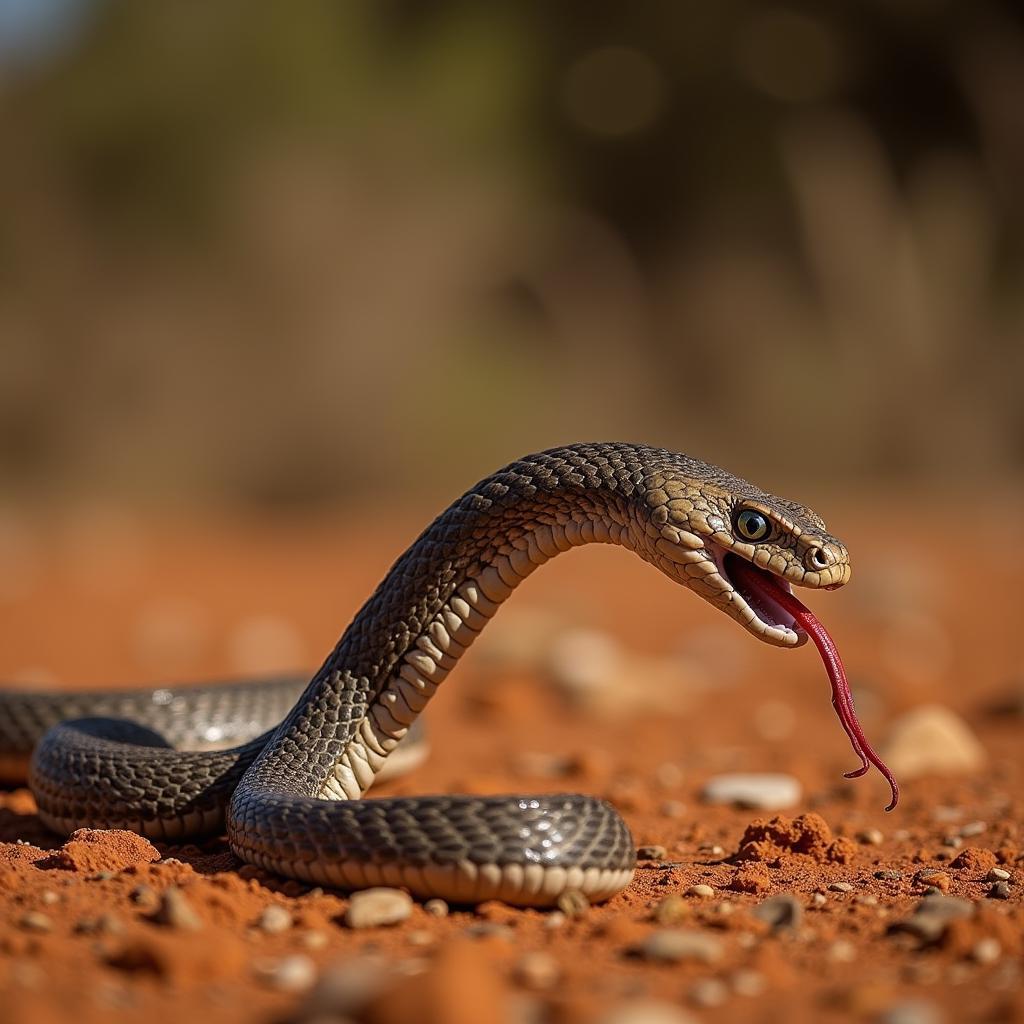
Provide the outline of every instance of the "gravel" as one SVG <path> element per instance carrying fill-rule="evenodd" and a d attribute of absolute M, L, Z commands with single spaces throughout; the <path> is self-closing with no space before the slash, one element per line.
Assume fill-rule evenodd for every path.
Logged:
<path fill-rule="evenodd" d="M 525 988 L 536 992 L 549 991 L 555 988 L 562 977 L 562 971 L 557 961 L 547 953 L 541 952 L 532 952 L 524 955 L 516 964 L 513 970 L 513 977 L 518 984 Z"/>
<path fill-rule="evenodd" d="M 279 934 L 291 929 L 293 922 L 292 914 L 284 907 L 278 904 L 271 904 L 262 911 L 255 925 L 262 931 L 268 934 Z"/>
<path fill-rule="evenodd" d="M 22 928 L 28 931 L 40 933 L 50 932 L 53 927 L 53 920 L 47 915 L 37 911 L 30 911 L 22 915 L 19 922 Z"/>
<path fill-rule="evenodd" d="M 395 925 L 407 919 L 412 911 L 413 902 L 409 894 L 401 890 L 382 887 L 377 887 L 353 893 L 345 917 L 345 922 L 350 928 L 361 929 Z"/>
<path fill-rule="evenodd" d="M 715 804 L 728 804 L 746 809 L 769 810 L 780 810 L 790 808 L 798 804 L 802 795 L 802 788 L 798 780 L 789 775 L 773 773 L 756 774 L 732 773 L 714 776 L 706 782 L 701 794 L 705 802 Z"/>
<path fill-rule="evenodd" d="M 180 930 L 197 931 L 203 928 L 203 922 L 179 888 L 171 886 L 163 894 L 158 908 L 153 916 L 153 920 L 170 928 Z"/>
<path fill-rule="evenodd" d="M 667 963 L 676 963 L 684 961 L 696 961 L 704 963 L 712 963 L 721 958 L 723 950 L 721 940 L 712 935 L 693 930 L 661 929 L 653 932 L 644 939 L 634 950 L 647 961 Z"/>
<path fill-rule="evenodd" d="M 310 958 L 303 954 L 295 954 L 278 959 L 258 961 L 253 965 L 254 972 L 259 980 L 269 987 L 282 992 L 293 993 L 305 992 L 310 989 L 316 980 L 316 966 Z"/>
<path fill-rule="evenodd" d="M 799 900 L 793 894 L 780 894 L 766 900 L 754 907 L 752 913 L 754 917 L 768 924 L 775 930 L 792 929 L 800 926 L 803 916 L 803 907 Z"/>

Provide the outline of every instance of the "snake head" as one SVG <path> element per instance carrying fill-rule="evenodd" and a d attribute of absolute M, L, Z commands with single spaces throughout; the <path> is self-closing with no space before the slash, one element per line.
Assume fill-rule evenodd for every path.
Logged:
<path fill-rule="evenodd" d="M 851 573 L 849 554 L 845 546 L 828 532 L 820 516 L 800 504 L 776 497 L 716 467 L 706 467 L 709 472 L 704 480 L 664 471 L 647 481 L 641 513 L 643 533 L 637 550 L 661 571 L 728 614 L 760 640 L 777 646 L 797 647 L 807 642 L 807 634 L 772 596 L 772 586 L 757 587 L 757 580 L 763 575 L 791 593 L 792 585 L 831 590 L 847 583 Z M 735 559 L 750 563 L 756 572 L 744 574 L 742 583 L 729 570 Z"/>

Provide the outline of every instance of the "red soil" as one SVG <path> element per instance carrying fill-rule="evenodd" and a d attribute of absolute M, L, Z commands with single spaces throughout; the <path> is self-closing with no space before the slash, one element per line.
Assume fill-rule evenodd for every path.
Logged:
<path fill-rule="evenodd" d="M 829 706 L 827 680 L 812 649 L 787 653 L 758 644 L 721 616 L 621 552 L 592 550 L 559 560 L 525 584 L 427 711 L 434 752 L 422 770 L 380 792 L 580 790 L 606 796 L 624 812 L 639 845 L 660 845 L 625 892 L 572 918 L 488 903 L 435 917 L 421 904 L 398 926 L 356 931 L 344 925 L 347 896 L 274 878 L 236 861 L 222 840 L 156 848 L 129 833 L 82 831 L 63 844 L 42 828 L 27 790 L 0 793 L 0 1016 L 13 1024 L 59 1021 L 279 1021 L 347 1018 L 367 1022 L 537 1020 L 577 1024 L 636 999 L 668 1000 L 698 1019 L 795 1022 L 881 1019 L 910 999 L 930 1003 L 940 1021 L 1024 1020 L 1024 766 L 1021 755 L 1024 710 L 989 711 L 1015 699 L 1021 549 L 981 545 L 963 559 L 934 566 L 928 555 L 941 538 L 916 532 L 884 547 L 870 513 L 833 521 L 854 552 L 854 581 L 839 593 L 801 595 L 828 624 L 850 670 L 867 734 L 881 747 L 888 723 L 912 706 L 935 701 L 958 712 L 981 741 L 988 761 L 971 774 L 904 779 L 901 806 L 886 816 L 887 786 L 876 776 L 846 782 L 850 748 Z M 22 526 L 0 545 L 0 677 L 67 685 L 151 683 L 314 665 L 417 525 L 294 525 L 175 529 L 93 518 L 87 531 L 75 522 Z M 559 621 L 605 629 L 636 654 L 606 687 L 588 691 L 551 685 L 538 635 Z M 704 805 L 702 783 L 722 771 L 786 772 L 804 784 L 801 805 L 780 814 Z M 931 889 L 970 902 L 974 910 L 929 937 L 902 925 Z M 672 964 L 642 955 L 645 940 L 664 927 L 696 932 L 707 952 Z M 778 894 L 792 894 L 800 912 L 790 926 L 772 926 L 755 908 Z M 177 890 L 192 914 L 170 921 L 162 906 L 167 890 Z M 276 932 L 260 923 L 270 905 L 288 909 L 292 925 Z M 989 521 L 1021 521 L 1019 505 L 985 510 Z M 993 895 L 992 868 L 1008 873 L 1004 899 Z M 687 894 L 693 885 L 712 886 L 712 895 Z"/>

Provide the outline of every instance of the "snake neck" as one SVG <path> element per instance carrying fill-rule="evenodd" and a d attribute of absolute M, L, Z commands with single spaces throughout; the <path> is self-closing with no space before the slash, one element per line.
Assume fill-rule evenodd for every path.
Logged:
<path fill-rule="evenodd" d="M 265 773 L 275 786 L 326 799 L 357 799 L 372 784 L 374 777 L 457 662 L 516 587 L 537 568 L 560 553 L 588 543 L 616 543 L 644 554 L 646 516 L 643 512 L 644 472 L 650 472 L 650 450 L 621 446 L 623 452 L 637 451 L 636 461 L 608 458 L 607 446 L 576 446 L 523 459 L 480 482 L 439 516 L 401 556 L 355 618 L 253 769 L 253 783 Z"/>

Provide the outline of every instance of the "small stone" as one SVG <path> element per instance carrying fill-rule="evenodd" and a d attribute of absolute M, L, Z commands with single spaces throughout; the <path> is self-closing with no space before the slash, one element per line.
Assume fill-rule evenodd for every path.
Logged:
<path fill-rule="evenodd" d="M 298 993 L 306 991 L 311 988 L 316 979 L 316 967 L 311 959 L 303 954 L 295 954 L 278 959 L 259 961 L 254 965 L 254 973 L 267 986 L 276 990 L 289 993 Z"/>
<path fill-rule="evenodd" d="M 360 955 L 354 959 L 347 959 L 334 964 L 325 969 L 305 1000 L 299 1020 L 311 1024 L 315 1021 L 332 1022 L 348 1021 L 360 1018 L 368 1003 L 390 984 L 391 976 L 379 959 Z"/>
<path fill-rule="evenodd" d="M 951 868 L 966 870 L 974 874 L 981 876 L 997 865 L 996 855 L 992 851 L 983 848 L 967 847 L 961 851 L 951 863 Z"/>
<path fill-rule="evenodd" d="M 685 891 L 685 895 L 697 898 L 704 899 L 714 898 L 715 891 L 712 886 L 701 883 L 690 885 Z"/>
<path fill-rule="evenodd" d="M 798 928 L 802 921 L 803 915 L 803 908 L 799 900 L 793 894 L 781 894 L 766 900 L 754 907 L 752 913 L 754 917 L 770 925 L 775 931 Z"/>
<path fill-rule="evenodd" d="M 858 833 L 856 837 L 857 841 L 866 845 L 881 845 L 884 840 L 884 835 L 878 828 L 869 828 Z"/>
<path fill-rule="evenodd" d="M 668 799 L 661 802 L 658 809 L 660 814 L 671 819 L 680 819 L 684 817 L 686 813 L 686 804 L 681 801 Z"/>
<path fill-rule="evenodd" d="M 971 951 L 971 956 L 976 962 L 986 965 L 996 962 L 1000 957 L 1002 953 L 1002 946 L 996 938 L 989 936 L 978 941 L 973 947 Z"/>
<path fill-rule="evenodd" d="M 655 780 L 658 786 L 666 790 L 677 790 L 685 782 L 685 774 L 683 770 L 678 764 L 671 762 L 664 762 L 655 771 Z"/>
<path fill-rule="evenodd" d="M 418 947 L 426 947 L 434 944 L 436 940 L 434 934 L 425 929 L 416 929 L 408 933 L 406 937 L 409 944 Z"/>
<path fill-rule="evenodd" d="M 353 893 L 350 898 L 349 906 L 345 914 L 345 922 L 349 928 L 360 929 L 395 925 L 407 919 L 412 912 L 413 902 L 409 894 L 401 890 L 384 887 L 376 887 Z"/>
<path fill-rule="evenodd" d="M 900 872 L 889 869 L 884 869 L 874 872 L 874 878 L 882 880 L 898 880 L 902 877 Z"/>
<path fill-rule="evenodd" d="M 480 939 L 497 938 L 507 941 L 512 941 L 516 935 L 509 925 L 488 921 L 471 924 L 464 929 L 464 935 L 473 939 Z"/>
<path fill-rule="evenodd" d="M 819 908 L 827 904 L 828 900 L 825 894 L 821 892 L 815 892 L 811 898 L 811 903 L 815 908 Z"/>
<path fill-rule="evenodd" d="M 293 922 L 292 916 L 286 908 L 278 904 L 271 904 L 264 909 L 257 920 L 256 925 L 259 929 L 268 934 L 279 934 L 291 929 Z"/>
<path fill-rule="evenodd" d="M 927 869 L 918 872 L 915 877 L 917 882 L 923 885 L 932 887 L 943 893 L 948 893 L 952 880 L 948 873 Z"/>
<path fill-rule="evenodd" d="M 426 901 L 423 906 L 425 911 L 432 916 L 439 918 L 447 917 L 449 913 L 449 906 L 443 899 L 437 898 L 433 898 Z"/>
<path fill-rule="evenodd" d="M 159 907 L 153 916 L 155 922 L 175 929 L 195 931 L 200 930 L 203 926 L 202 920 L 189 903 L 184 894 L 179 888 L 171 886 L 163 894 Z"/>
<path fill-rule="evenodd" d="M 665 1001 L 644 999 L 631 1001 L 612 1008 L 608 1012 L 596 1019 L 596 1024 L 695 1024 L 694 1018 L 675 1004 Z"/>
<path fill-rule="evenodd" d="M 47 915 L 37 911 L 30 911 L 21 916 L 19 922 L 20 926 L 27 931 L 42 933 L 50 932 L 53 927 L 53 920 Z"/>
<path fill-rule="evenodd" d="M 153 911 L 160 905 L 160 895 L 151 887 L 145 884 L 141 884 L 136 886 L 131 890 L 129 895 L 131 900 L 142 909 L 146 911 Z"/>
<path fill-rule="evenodd" d="M 834 892 L 845 893 L 851 892 L 854 888 L 852 884 L 843 881 L 831 883 L 828 887 L 829 890 Z"/>
<path fill-rule="evenodd" d="M 43 905 L 51 906 L 59 902 L 60 898 L 59 894 L 51 890 L 44 890 L 40 895 L 40 900 Z"/>
<path fill-rule="evenodd" d="M 637 859 L 645 860 L 664 861 L 667 857 L 667 851 L 665 847 L 660 845 L 647 845 L 637 848 Z"/>
<path fill-rule="evenodd" d="M 674 925 L 689 917 L 690 909 L 680 895 L 672 894 L 659 901 L 654 910 L 653 916 L 655 921 L 662 925 Z"/>
<path fill-rule="evenodd" d="M 317 930 L 311 930 L 303 932 L 299 936 L 299 941 L 307 950 L 314 951 L 325 948 L 329 940 L 327 933 Z"/>
<path fill-rule="evenodd" d="M 694 1004 L 703 1008 L 714 1008 L 722 1005 L 729 999 L 729 988 L 722 980 L 715 978 L 708 978 L 697 982 L 690 988 L 689 997 Z"/>
<path fill-rule="evenodd" d="M 827 954 L 829 960 L 835 963 L 849 963 L 854 961 L 857 956 L 857 950 L 854 944 L 846 940 L 839 939 L 835 941 L 828 947 Z"/>
<path fill-rule="evenodd" d="M 1008 881 L 1011 877 L 1011 873 L 1003 868 L 993 867 L 988 872 L 986 876 L 986 880 L 991 882 Z"/>
<path fill-rule="evenodd" d="M 879 902 L 877 897 L 873 894 L 869 893 L 862 893 L 855 897 L 855 902 L 860 905 L 869 906 L 876 906 Z"/>
<path fill-rule="evenodd" d="M 650 933 L 635 950 L 645 959 L 653 962 L 674 963 L 685 961 L 696 961 L 704 963 L 712 963 L 720 959 L 722 952 L 722 942 L 715 936 L 693 930 L 661 929 Z"/>
<path fill-rule="evenodd" d="M 524 954 L 516 964 L 513 971 L 513 976 L 517 983 L 528 990 L 538 992 L 553 990 L 561 979 L 562 975 L 561 969 L 557 961 L 547 953 L 538 952 Z"/>
<path fill-rule="evenodd" d="M 964 720 L 949 709 L 936 705 L 927 705 L 912 710 L 901 717 L 892 725 L 888 741 L 881 751 L 883 758 L 897 777 L 909 779 L 931 774 L 944 775 L 970 774 L 979 770 L 987 759 L 986 752 Z"/>
<path fill-rule="evenodd" d="M 772 773 L 733 773 L 714 776 L 706 782 L 701 794 L 705 802 L 715 804 L 728 804 L 746 809 L 779 810 L 795 806 L 801 799 L 802 789 L 798 780 L 788 775 Z"/>
<path fill-rule="evenodd" d="M 767 987 L 767 982 L 763 974 L 753 970 L 743 969 L 734 973 L 730 980 L 732 990 L 738 995 L 752 998 L 756 998 L 762 995 Z"/>
<path fill-rule="evenodd" d="M 900 932 L 909 932 L 928 944 L 938 942 L 945 933 L 951 921 L 973 916 L 975 909 L 974 905 L 967 901 L 939 894 L 925 896 L 918 904 L 911 916 L 892 925 L 889 931 Z"/>
<path fill-rule="evenodd" d="M 944 1017 L 934 1004 L 921 1000 L 909 1000 L 893 1005 L 884 1010 L 877 1018 L 877 1024 L 942 1024 Z"/>
<path fill-rule="evenodd" d="M 567 890 L 560 895 L 556 902 L 557 908 L 569 918 L 579 917 L 587 912 L 590 908 L 589 900 L 583 893 L 577 890 Z"/>
<path fill-rule="evenodd" d="M 988 827 L 987 823 L 983 821 L 973 821 L 962 826 L 958 833 L 963 837 L 968 838 L 973 837 L 984 833 Z"/>
<path fill-rule="evenodd" d="M 1011 894 L 1010 889 L 1010 883 L 1004 880 L 1000 880 L 992 884 L 987 894 L 988 898 L 1004 900 L 1009 899 Z"/>
<path fill-rule="evenodd" d="M 567 916 L 562 912 L 558 910 L 553 910 L 548 913 L 545 918 L 544 923 L 545 928 L 552 930 L 556 930 L 562 927 L 567 920 Z"/>

